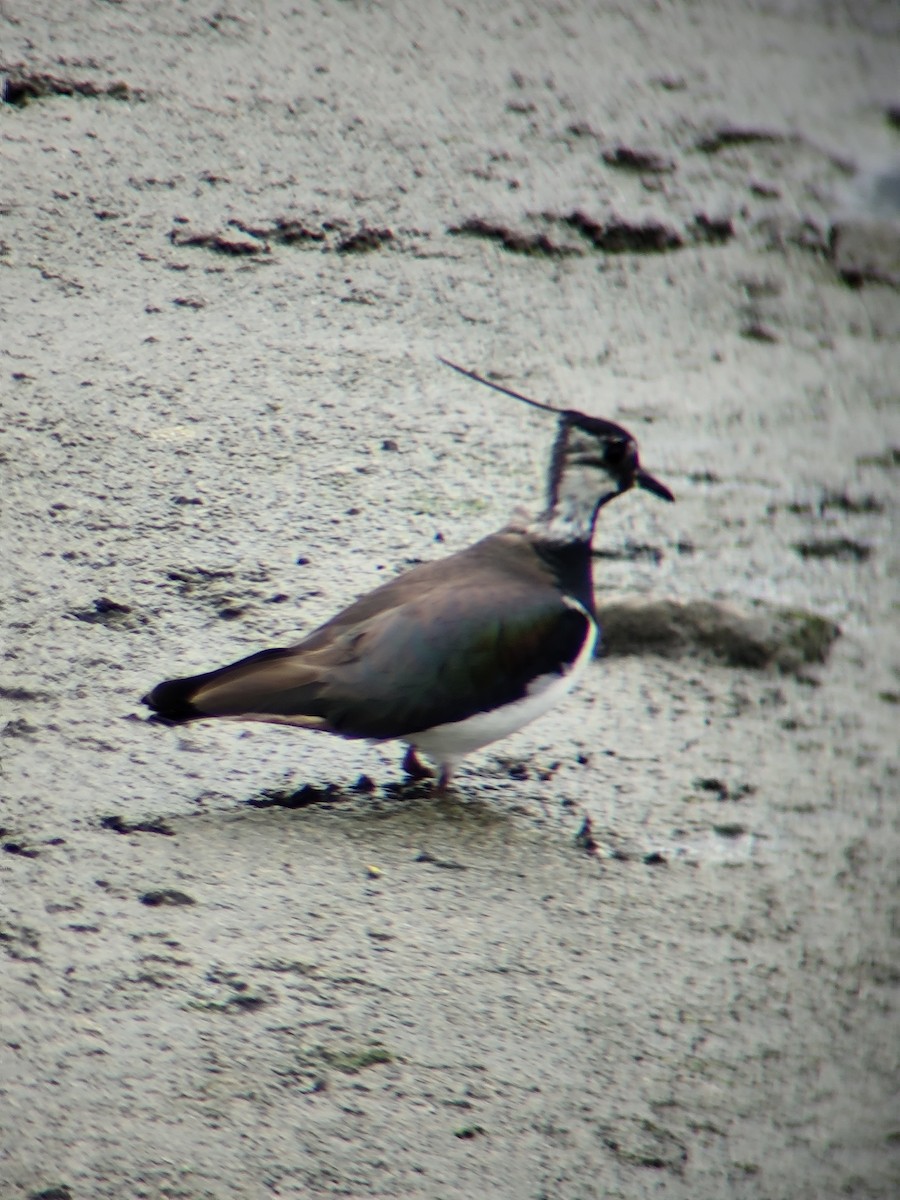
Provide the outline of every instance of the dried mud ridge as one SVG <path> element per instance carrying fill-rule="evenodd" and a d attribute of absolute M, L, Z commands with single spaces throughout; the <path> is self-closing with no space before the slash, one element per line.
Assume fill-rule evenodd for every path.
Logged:
<path fill-rule="evenodd" d="M 396 241 L 394 232 L 387 228 L 376 228 L 361 222 L 354 229 L 350 222 L 337 219 L 315 222 L 286 217 L 276 218 L 252 224 L 234 218 L 227 222 L 227 229 L 235 229 L 237 233 L 214 231 L 195 231 L 190 228 L 187 218 L 176 218 L 176 227 L 169 232 L 169 239 L 173 246 L 202 248 L 233 257 L 271 255 L 273 245 L 296 246 L 311 245 L 323 250 L 344 254 L 363 253 L 384 247 Z"/>
<path fill-rule="evenodd" d="M 661 253 L 679 249 L 692 242 L 725 242 L 734 236 L 735 230 L 730 217 L 714 218 L 697 212 L 692 228 L 682 231 L 657 218 L 634 220 L 613 215 L 603 218 L 594 218 L 577 209 L 566 215 L 541 214 L 540 220 L 574 230 L 584 240 L 581 244 L 556 242 L 547 232 L 518 229 L 480 217 L 473 217 L 446 230 L 450 235 L 479 237 L 499 243 L 503 248 L 512 252 L 557 258 L 582 255 L 588 252 L 582 244 L 586 241 L 593 250 L 611 254 L 624 253 Z"/>
<path fill-rule="evenodd" d="M 696 245 L 724 245 L 738 235 L 733 216 L 698 209 L 686 224 L 654 216 L 630 217 L 611 212 L 596 216 L 577 209 L 565 214 L 543 213 L 528 217 L 520 224 L 476 214 L 445 228 L 450 237 L 483 238 L 510 253 L 555 260 L 600 253 L 611 255 L 672 253 Z M 259 220 L 229 219 L 223 229 L 193 229 L 186 217 L 179 217 L 168 236 L 173 247 L 202 249 L 229 257 L 263 260 L 274 254 L 274 247 L 311 248 L 344 255 L 372 252 L 390 248 L 421 253 L 417 245 L 433 236 L 424 230 L 397 231 L 360 221 L 356 224 L 338 218 L 317 220 L 283 215 Z M 900 288 L 900 221 L 865 216 L 844 218 L 825 224 L 809 216 L 788 222 L 764 215 L 750 229 L 773 246 L 787 241 L 828 260 L 841 280 L 854 289 L 873 282 Z M 764 343 L 779 340 L 764 323 L 750 318 L 742 331 L 744 336 Z M 578 241 L 560 236 L 559 230 L 577 233 Z"/>
<path fill-rule="evenodd" d="M 579 257 L 591 252 L 618 253 L 661 253 L 700 243 L 724 243 L 736 235 L 732 218 L 697 212 L 691 224 L 683 230 L 657 218 L 630 219 L 613 215 L 597 218 L 577 210 L 564 215 L 544 213 L 535 220 L 548 226 L 574 230 L 580 237 L 580 242 L 562 241 L 546 229 L 520 228 L 476 215 L 447 228 L 448 235 L 475 237 L 495 242 L 509 252 L 548 258 Z M 393 246 L 402 249 L 406 238 L 429 238 L 422 230 L 398 233 L 388 228 L 371 226 L 362 220 L 354 230 L 350 222 L 336 219 L 317 221 L 298 217 L 280 216 L 254 222 L 233 218 L 228 220 L 224 229 L 192 229 L 188 218 L 179 218 L 168 236 L 172 246 L 204 249 L 230 257 L 265 257 L 273 254 L 273 246 L 303 247 L 341 254 L 365 253 Z"/>
<path fill-rule="evenodd" d="M 143 93 L 120 80 L 101 85 L 89 79 L 74 79 L 70 77 L 32 70 L 21 64 L 11 65 L 0 65 L 0 101 L 18 107 L 24 107 L 33 101 L 52 96 L 98 98 L 105 98 L 128 101 L 145 99 Z"/>
<path fill-rule="evenodd" d="M 175 836 L 175 831 L 162 817 L 136 821 L 129 821 L 121 816 L 116 814 L 103 817 L 100 821 L 100 827 L 124 835 L 144 832 L 167 836 Z"/>

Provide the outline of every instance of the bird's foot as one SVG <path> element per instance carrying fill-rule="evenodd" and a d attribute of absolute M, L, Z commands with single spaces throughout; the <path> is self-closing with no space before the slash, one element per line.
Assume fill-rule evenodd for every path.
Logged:
<path fill-rule="evenodd" d="M 407 749 L 402 764 L 402 770 L 413 782 L 433 778 L 434 774 L 431 768 L 421 762 L 414 746 L 410 745 Z"/>

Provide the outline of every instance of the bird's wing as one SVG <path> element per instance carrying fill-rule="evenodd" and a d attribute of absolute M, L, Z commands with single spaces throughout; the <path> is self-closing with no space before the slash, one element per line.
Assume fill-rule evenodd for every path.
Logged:
<path fill-rule="evenodd" d="M 552 588 L 476 587 L 442 587 L 382 611 L 357 624 L 337 626 L 326 640 L 319 631 L 313 644 L 262 653 L 197 679 L 187 699 L 192 716 L 227 716 L 322 728 L 347 737 L 382 739 L 401 737 L 521 699 L 535 678 L 565 671 L 578 655 L 592 623 L 584 609 L 563 600 Z"/>

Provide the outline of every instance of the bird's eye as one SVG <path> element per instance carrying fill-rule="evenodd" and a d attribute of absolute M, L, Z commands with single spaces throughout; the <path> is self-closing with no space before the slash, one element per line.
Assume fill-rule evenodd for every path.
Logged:
<path fill-rule="evenodd" d="M 624 464 L 631 450 L 631 442 L 624 440 L 616 440 L 608 442 L 605 458 L 606 464 L 611 467 L 618 467 Z"/>

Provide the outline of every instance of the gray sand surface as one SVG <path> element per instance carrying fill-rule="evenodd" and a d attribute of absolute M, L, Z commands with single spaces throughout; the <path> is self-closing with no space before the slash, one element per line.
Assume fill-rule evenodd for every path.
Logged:
<path fill-rule="evenodd" d="M 0 909 L 0 1198 L 251 1200 L 267 1197 L 543 1198 L 888 1198 L 900 1195 L 898 815 L 900 355 L 900 9 L 893 0 L 598 2 L 1 0 L 0 225 L 3 624 Z M 401 787 L 400 751 L 263 726 L 201 724 L 176 732 L 145 724 L 138 699 L 151 684 L 292 640 L 401 567 L 459 549 L 540 500 L 553 420 L 448 372 L 439 353 L 533 395 L 619 420 L 639 436 L 644 463 L 678 493 L 675 507 L 635 492 L 606 509 L 597 540 L 597 597 L 610 613 L 609 648 L 576 694 L 544 720 L 465 761 L 453 799 Z"/>

